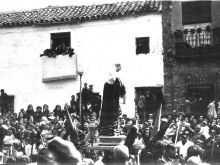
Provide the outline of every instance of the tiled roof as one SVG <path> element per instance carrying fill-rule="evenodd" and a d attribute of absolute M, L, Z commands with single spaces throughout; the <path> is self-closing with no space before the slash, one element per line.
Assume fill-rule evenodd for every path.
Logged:
<path fill-rule="evenodd" d="M 0 13 L 0 27 L 28 26 L 35 25 L 43 24 L 64 23 L 78 23 L 88 21 L 106 19 L 112 19 L 120 17 L 135 15 L 139 15 L 151 13 L 157 13 L 161 12 L 162 5 L 160 0 L 143 0 L 141 1 L 135 1 L 121 2 L 105 4 L 85 6 L 84 5 L 80 6 L 76 6 L 54 7 L 50 7 L 38 9 L 34 9 L 30 11 L 22 11 L 14 12 Z"/>

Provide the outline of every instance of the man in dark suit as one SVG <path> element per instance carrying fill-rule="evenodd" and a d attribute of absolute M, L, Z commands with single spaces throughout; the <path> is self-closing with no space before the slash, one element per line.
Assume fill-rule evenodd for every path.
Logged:
<path fill-rule="evenodd" d="M 75 99 L 75 95 L 73 95 L 71 96 L 70 107 L 70 114 L 72 113 L 76 113 L 79 117 L 79 108 L 78 103 Z"/>
<path fill-rule="evenodd" d="M 145 108 L 146 106 L 145 113 L 148 114 L 155 114 L 153 107 L 154 103 L 154 100 L 150 90 L 147 90 L 145 94 Z"/>
<path fill-rule="evenodd" d="M 82 104 L 85 105 L 87 104 L 88 98 L 88 90 L 87 83 L 84 83 L 84 86 L 82 90 Z"/>
<path fill-rule="evenodd" d="M 1 106 L 0 104 L 1 113 L 4 114 L 8 112 L 8 105 L 7 107 L 8 103 L 8 97 L 7 93 L 5 93 L 4 89 L 1 89 L 1 93 L 0 97 L 1 103 L 0 102 Z"/>

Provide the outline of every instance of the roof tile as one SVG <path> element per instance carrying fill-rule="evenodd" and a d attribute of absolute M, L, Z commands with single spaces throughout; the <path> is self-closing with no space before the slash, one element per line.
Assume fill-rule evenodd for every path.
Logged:
<path fill-rule="evenodd" d="M 141 0 L 139 1 L 135 1 L 121 2 L 106 4 L 95 5 L 83 6 L 85 5 L 79 6 L 53 7 L 50 7 L 38 9 L 34 9 L 30 11 L 11 12 L 5 13 L 0 13 L 0 27 L 26 26 L 43 24 L 60 23 L 78 23 L 81 21 L 99 20 L 100 19 L 115 18 L 125 16 L 130 16 L 136 14 L 136 15 L 152 13 L 153 12 L 161 12 L 161 0 Z"/>

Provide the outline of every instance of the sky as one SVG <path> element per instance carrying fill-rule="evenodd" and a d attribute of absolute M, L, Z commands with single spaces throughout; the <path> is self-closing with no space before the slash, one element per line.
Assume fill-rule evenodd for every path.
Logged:
<path fill-rule="evenodd" d="M 43 8 L 49 6 L 60 6 L 77 5 L 89 5 L 94 4 L 107 3 L 123 1 L 129 1 L 127 0 L 3 0 L 2 2 L 1 0 L 0 11 L 0 12 L 17 11 L 25 10 L 29 10 L 39 8 Z"/>

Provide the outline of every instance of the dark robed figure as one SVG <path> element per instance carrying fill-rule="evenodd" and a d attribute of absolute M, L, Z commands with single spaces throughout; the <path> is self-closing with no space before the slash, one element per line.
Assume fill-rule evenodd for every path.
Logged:
<path fill-rule="evenodd" d="M 118 128 L 117 127 L 118 117 L 120 112 L 119 111 L 119 98 L 124 96 L 125 94 L 125 88 L 122 84 L 119 77 L 112 77 L 109 81 L 104 84 L 103 97 L 101 113 L 100 122 L 99 133 L 100 135 L 109 136 L 113 136 L 114 134 L 114 129 Z M 119 72 L 121 69 L 121 65 L 119 64 L 115 64 L 116 70 L 116 72 Z"/>

